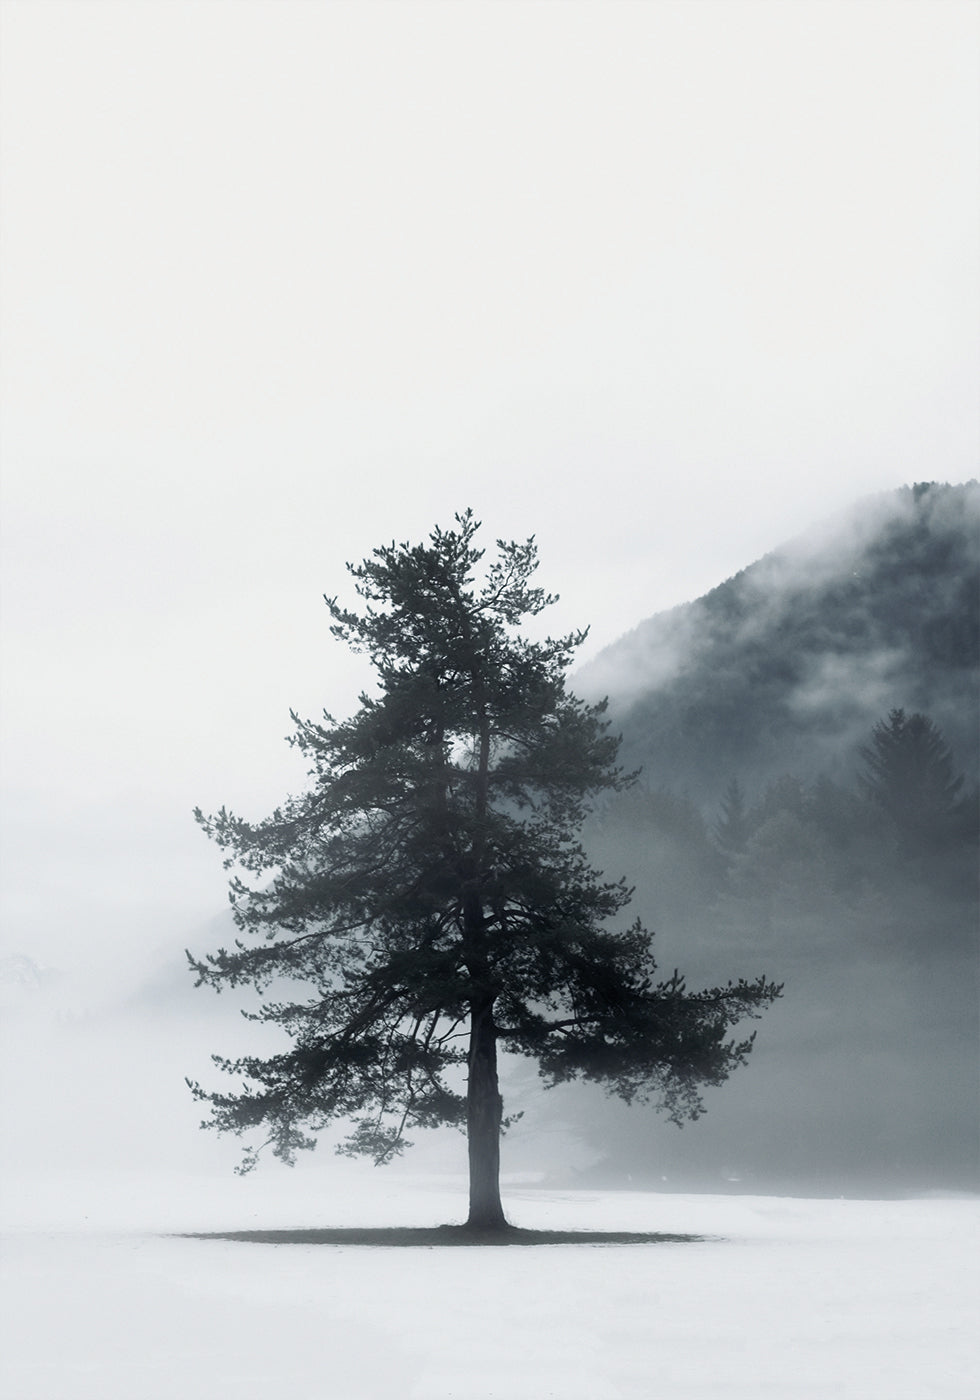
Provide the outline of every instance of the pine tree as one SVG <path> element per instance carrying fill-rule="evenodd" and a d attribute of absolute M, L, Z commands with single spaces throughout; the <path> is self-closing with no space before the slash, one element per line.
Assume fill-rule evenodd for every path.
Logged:
<path fill-rule="evenodd" d="M 858 775 L 859 788 L 868 800 L 893 823 L 905 854 L 924 853 L 949 841 L 962 814 L 960 804 L 964 777 L 955 773 L 953 756 L 940 731 L 928 716 L 917 713 L 907 716 L 903 709 L 894 709 L 873 727 L 870 745 L 860 748 L 865 770 Z"/>
<path fill-rule="evenodd" d="M 743 791 L 737 778 L 733 777 L 729 782 L 713 832 L 716 843 L 723 855 L 729 859 L 743 852 L 752 832 L 753 827 Z"/>
<path fill-rule="evenodd" d="M 202 959 L 188 954 L 198 985 L 276 987 L 277 996 L 252 1016 L 286 1031 L 291 1047 L 277 1054 L 214 1062 L 246 1084 L 234 1094 L 191 1089 L 212 1107 L 207 1126 L 238 1134 L 262 1127 L 275 1154 L 288 1162 L 335 1118 L 354 1122 L 344 1150 L 385 1162 L 407 1145 L 407 1130 L 453 1123 L 468 1133 L 471 1227 L 506 1229 L 499 1193 L 499 1139 L 505 1123 L 497 1075 L 497 1045 L 535 1059 L 546 1085 L 577 1078 L 601 1081 L 625 1100 L 655 1101 L 677 1123 L 701 1113 L 700 1085 L 720 1083 L 747 1058 L 753 1039 L 729 1040 L 728 1029 L 743 1016 L 755 1016 L 780 993 L 766 978 L 691 993 L 679 975 L 656 983 L 650 935 L 642 926 L 616 927 L 631 891 L 592 870 L 576 837 L 593 797 L 632 781 L 616 765 L 617 747 L 601 705 L 587 705 L 565 691 L 565 673 L 584 632 L 533 643 L 517 630 L 554 600 L 530 583 L 537 561 L 535 542 L 497 543 L 497 556 L 487 566 L 474 542 L 479 524 L 469 511 L 419 545 L 391 544 L 349 569 L 364 610 L 355 613 L 328 597 L 333 637 L 371 659 L 378 684 L 350 720 L 295 721 L 292 742 L 309 762 L 310 788 L 255 825 L 225 811 L 196 819 L 226 854 L 234 919 L 245 938 Z M 257 1149 L 250 1149 L 240 1170 L 254 1166 Z"/>

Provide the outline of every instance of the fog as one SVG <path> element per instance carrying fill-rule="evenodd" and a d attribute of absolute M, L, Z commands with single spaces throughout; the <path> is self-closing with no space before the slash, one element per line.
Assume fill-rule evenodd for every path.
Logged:
<path fill-rule="evenodd" d="M 703 806 L 716 807 L 731 776 L 758 787 L 781 775 L 848 777 L 873 724 L 895 706 L 930 714 L 952 746 L 961 769 L 973 779 L 980 759 L 977 677 L 977 572 L 980 555 L 980 487 L 973 481 L 947 488 L 942 483 L 873 494 L 814 521 L 810 528 L 745 566 L 702 598 L 646 619 L 574 672 L 574 687 L 589 700 L 609 696 L 613 721 L 624 733 L 623 759 L 628 767 L 644 766 L 648 783 L 693 795 Z"/>
<path fill-rule="evenodd" d="M 215 947 L 227 904 L 221 863 L 190 819 L 195 804 L 261 816 L 305 779 L 285 743 L 289 712 L 346 714 L 367 679 L 360 662 L 330 640 L 322 593 L 344 592 L 344 565 L 390 539 L 416 539 L 471 504 L 491 537 L 538 537 L 544 585 L 562 596 L 545 621 L 552 632 L 591 626 L 583 663 L 653 615 L 688 602 L 866 494 L 975 473 L 979 377 L 976 8 L 960 4 L 700 3 L 521 5 L 228 3 L 7 2 L 2 9 L 0 152 L 3 166 L 0 673 L 4 1152 L 13 1169 L 143 1167 L 231 1171 L 236 1147 L 202 1134 L 184 1084 L 246 1029 L 234 1006 L 190 986 L 181 950 Z M 668 1176 L 748 1169 L 725 1150 L 739 1121 L 775 1134 L 810 1060 L 785 1052 L 789 1000 L 761 1027 L 755 1062 L 716 1099 L 688 1159 L 657 1143 L 648 1152 Z M 504 1150 L 514 1171 L 583 1172 L 609 1152 L 581 1129 L 583 1113 L 511 1068 L 508 1093 L 529 1110 Z M 854 686 L 884 709 L 901 657 L 880 649 L 843 674 L 827 656 L 796 697 L 804 712 Z M 909 1081 L 882 1068 L 896 1099 L 921 1094 L 948 1066 L 940 1033 Z M 653 906 L 669 959 L 709 976 L 715 964 L 685 942 Z M 418 1160 L 458 1170 L 461 1138 L 418 1145 Z M 900 972 L 880 990 L 883 1021 L 917 993 Z M 834 1104 L 845 1063 L 824 1070 L 813 1095 Z M 653 1131 L 648 1116 L 602 1129 L 618 1142 Z M 862 737 L 863 710 L 844 726 L 848 745 Z"/>

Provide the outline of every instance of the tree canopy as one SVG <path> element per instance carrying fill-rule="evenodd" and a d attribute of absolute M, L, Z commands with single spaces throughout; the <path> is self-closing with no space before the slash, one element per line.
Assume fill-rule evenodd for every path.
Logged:
<path fill-rule="evenodd" d="M 720 1083 L 748 1057 L 753 1037 L 732 1040 L 729 1029 L 742 1017 L 758 1015 L 781 990 L 764 978 L 691 992 L 679 974 L 658 981 L 648 930 L 621 922 L 632 891 L 592 870 L 577 837 L 592 798 L 628 786 L 602 704 L 588 705 L 566 691 L 565 675 L 585 632 L 533 642 L 518 629 L 555 600 L 531 583 L 538 557 L 534 541 L 500 542 L 489 562 L 474 541 L 480 524 L 469 511 L 419 545 L 391 543 L 349 570 L 363 606 L 356 612 L 327 597 L 334 638 L 369 658 L 378 682 L 347 721 L 294 719 L 291 741 L 308 760 L 310 787 L 256 824 L 223 810 L 197 821 L 226 854 L 234 919 L 244 938 L 202 959 L 188 955 L 199 984 L 276 990 L 253 1018 L 280 1026 L 291 1044 L 281 1053 L 215 1062 L 245 1084 L 237 1093 L 193 1091 L 212 1108 L 207 1126 L 239 1134 L 262 1128 L 275 1154 L 288 1161 L 334 1119 L 353 1125 L 343 1149 L 386 1162 L 407 1144 L 406 1131 L 441 1124 L 455 1124 L 468 1132 L 471 1225 L 503 1227 L 498 1181 L 503 1114 L 497 1075 L 497 1044 L 536 1061 L 546 1086 L 576 1078 L 599 1081 L 627 1101 L 653 1102 L 678 1123 L 702 1113 L 701 1086 Z"/>

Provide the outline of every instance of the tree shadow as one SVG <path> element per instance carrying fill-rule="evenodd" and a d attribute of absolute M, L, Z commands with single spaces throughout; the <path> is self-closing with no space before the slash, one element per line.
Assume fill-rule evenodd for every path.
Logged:
<path fill-rule="evenodd" d="M 436 1227 L 361 1227 L 314 1229 L 275 1229 L 181 1233 L 175 1238 L 259 1244 L 394 1247 L 597 1245 L 675 1244 L 702 1242 L 707 1236 L 683 1234 L 577 1230 L 534 1230 L 508 1226 L 504 1229 L 481 1230 L 459 1225 L 443 1225 Z"/>

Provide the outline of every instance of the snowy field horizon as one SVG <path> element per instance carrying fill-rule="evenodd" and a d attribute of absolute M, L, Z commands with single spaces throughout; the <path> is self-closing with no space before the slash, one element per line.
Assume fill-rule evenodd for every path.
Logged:
<path fill-rule="evenodd" d="M 532 1249 L 270 1244 L 184 1237 L 191 1232 L 417 1227 L 463 1220 L 466 1196 L 464 1175 L 412 1173 L 404 1162 L 380 1171 L 350 1162 L 312 1158 L 292 1171 L 275 1166 L 243 1178 L 214 1171 L 72 1170 L 8 1173 L 2 1185 L 4 1392 L 21 1400 L 206 1400 L 225 1395 L 257 1400 L 275 1390 L 299 1400 L 373 1400 L 397 1394 L 412 1400 L 689 1400 L 755 1400 L 763 1396 L 958 1400 L 973 1393 L 978 1356 L 980 1198 L 966 1194 L 886 1201 L 547 1188 L 513 1175 L 504 1185 L 510 1222 L 530 1230 L 651 1232 L 693 1238 L 662 1243 L 544 1245 Z"/>
<path fill-rule="evenodd" d="M 297 1400 L 638 1400 L 812 1400 L 959 1400 L 973 1394 L 978 1356 L 980 1197 L 934 1179 L 858 1179 L 788 1182 L 783 1196 L 734 1170 L 704 1178 L 701 1195 L 651 1161 L 656 1180 L 611 1182 L 562 1095 L 518 1078 L 505 1087 L 505 1097 L 528 1113 L 502 1143 L 504 1206 L 511 1224 L 530 1230 L 656 1234 L 694 1239 L 650 1244 L 552 1244 L 516 1249 L 267 1244 L 183 1237 L 194 1233 L 422 1228 L 462 1222 L 466 1212 L 465 1139 L 452 1131 L 422 1134 L 403 1158 L 382 1169 L 334 1155 L 331 1134 L 291 1169 L 265 1157 L 255 1172 L 238 1177 L 239 1142 L 198 1131 L 199 1114 L 182 1076 L 207 1072 L 212 1049 L 229 1050 L 249 1027 L 229 998 L 201 998 L 173 964 L 173 978 L 78 976 L 7 985 L 0 1048 L 6 1123 L 0 1181 L 0 1388 L 18 1400 L 259 1400 L 278 1390 Z M 720 1092 L 707 1117 L 751 1083 L 752 1065 Z"/>

